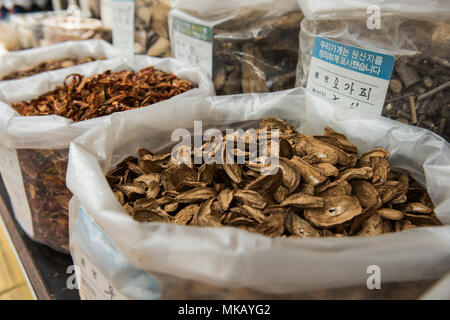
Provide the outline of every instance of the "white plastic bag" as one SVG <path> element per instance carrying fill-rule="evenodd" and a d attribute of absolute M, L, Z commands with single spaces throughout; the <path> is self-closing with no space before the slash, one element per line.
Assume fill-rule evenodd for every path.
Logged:
<path fill-rule="evenodd" d="M 301 20 L 303 16 L 295 0 L 288 0 L 275 1 L 267 0 L 226 1 L 218 0 L 188 0 L 184 1 L 174 0 L 172 4 L 172 9 L 169 14 L 169 27 L 173 57 L 204 68 L 212 76 L 217 94 L 224 95 L 243 93 L 277 91 L 294 87 L 298 53 L 298 36 Z"/>
<path fill-rule="evenodd" d="M 2 176 L 10 196 L 16 218 L 27 234 L 33 239 L 61 251 L 68 252 L 68 239 L 67 202 L 65 198 L 69 192 L 64 185 L 64 177 L 69 143 L 76 137 L 99 124 L 105 117 L 96 118 L 74 123 L 72 120 L 55 115 L 27 117 L 21 116 L 8 104 L 35 98 L 61 84 L 67 75 L 76 73 L 88 76 L 100 73 L 107 70 L 115 71 L 130 70 L 138 71 L 149 66 L 153 66 L 164 71 L 172 72 L 180 78 L 190 80 L 199 87 L 172 98 L 176 100 L 181 97 L 214 95 L 214 91 L 211 81 L 205 73 L 198 69 L 186 67 L 184 63 L 170 58 L 162 59 L 145 56 L 136 56 L 132 58 L 121 58 L 100 61 L 44 73 L 28 78 L 17 80 L 0 82 L 0 164 Z M 44 201 L 39 201 L 37 187 L 37 183 L 43 183 L 42 189 L 58 187 L 58 194 L 53 195 L 46 192 L 50 203 L 45 204 L 46 214 L 40 214 Z M 47 173 L 60 177 L 56 180 L 33 181 L 39 173 Z M 24 172 L 26 176 L 29 188 L 24 189 Z M 51 166 L 41 158 L 51 159 Z M 190 110 L 187 104 L 185 110 Z"/>
<path fill-rule="evenodd" d="M 353 0 L 332 1 L 297 0 L 305 14 L 300 33 L 300 46 L 296 80 L 296 86 L 305 86 L 312 92 L 325 97 L 350 109 L 384 116 L 431 130 L 449 140 L 450 131 L 448 99 L 441 99 L 439 92 L 445 96 L 449 94 L 449 88 L 440 91 L 426 99 L 419 99 L 419 96 L 436 88 L 447 82 L 450 75 L 450 9 L 447 0 L 413 2 L 405 0 L 379 1 L 375 0 L 351 1 Z M 323 38 L 333 41 L 333 48 L 325 47 L 324 52 L 320 52 L 323 47 L 314 49 Z M 360 52 L 359 59 L 354 57 L 352 51 L 347 55 L 341 51 L 344 45 L 353 47 Z M 374 71 L 379 71 L 380 65 L 386 69 L 386 79 Z M 372 90 L 370 101 L 359 89 Z M 370 57 L 379 55 L 389 55 L 392 62 L 385 56 L 377 62 Z M 415 105 L 409 99 L 412 92 Z"/>
<path fill-rule="evenodd" d="M 69 41 L 62 43 L 31 49 L 7 53 L 6 55 L 0 56 L 0 63 L 1 67 L 0 74 L 0 79 L 11 72 L 30 69 L 44 62 L 56 59 L 61 59 L 70 58 L 72 59 L 88 57 L 110 59 L 119 56 L 120 52 L 107 42 L 103 40 L 91 39 L 93 40 L 75 41 Z"/>
<path fill-rule="evenodd" d="M 384 118 L 349 113 L 299 89 L 273 93 L 182 99 L 164 102 L 155 108 L 114 115 L 103 125 L 78 138 L 71 144 L 67 177 L 67 185 L 74 195 L 70 207 L 71 253 L 76 264 L 80 266 L 81 274 L 77 281 L 90 285 L 98 285 L 101 291 L 107 291 L 109 285 L 124 298 L 212 298 L 261 297 L 262 293 L 272 295 L 291 294 L 299 291 L 357 285 L 365 286 L 368 276 L 367 269 L 371 264 L 381 267 L 381 282 L 404 281 L 437 278 L 450 269 L 450 145 L 434 134 L 422 129 L 404 125 Z M 259 120 L 265 117 L 277 117 L 286 119 L 306 134 L 320 134 L 326 125 L 344 134 L 363 152 L 375 147 L 384 147 L 391 155 L 392 167 L 408 170 L 418 182 L 426 184 L 437 214 L 445 226 L 422 228 L 371 237 L 296 239 L 271 238 L 229 227 L 217 228 L 204 228 L 158 223 L 139 223 L 125 213 L 112 192 L 104 175 L 125 157 L 136 154 L 138 146 L 157 152 L 169 146 L 172 130 L 179 128 L 192 128 L 194 120 L 202 120 L 203 129 L 212 128 L 238 127 L 244 121 Z M 82 263 L 92 264 L 105 281 L 97 283 L 83 270 Z M 82 287 L 80 292 L 84 298 L 95 298 Z M 99 292 L 96 298 L 108 298 Z M 190 112 L 186 113 L 186 105 L 190 106 Z"/>

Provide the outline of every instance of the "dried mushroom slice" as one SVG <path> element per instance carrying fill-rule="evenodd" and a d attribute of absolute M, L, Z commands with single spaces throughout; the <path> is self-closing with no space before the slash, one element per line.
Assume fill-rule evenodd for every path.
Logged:
<path fill-rule="evenodd" d="M 357 198 L 353 196 L 343 196 L 339 197 L 333 197 L 325 198 L 323 207 L 319 208 L 308 208 L 304 210 L 304 215 L 307 220 L 315 226 L 325 228 L 329 228 L 341 224 L 350 220 L 362 213 L 362 209 Z"/>
<path fill-rule="evenodd" d="M 406 205 L 404 210 L 409 213 L 420 214 L 429 214 L 433 213 L 433 209 L 421 203 L 415 202 L 411 202 Z"/>
<path fill-rule="evenodd" d="M 123 185 L 117 185 L 116 188 L 123 192 L 125 194 L 129 201 L 133 202 L 134 201 L 145 196 L 146 192 L 144 188 L 139 185 L 133 184 L 125 184 Z"/>
<path fill-rule="evenodd" d="M 316 186 L 324 182 L 327 178 L 327 177 L 323 175 L 316 169 L 299 157 L 298 156 L 294 156 L 290 161 L 297 168 L 301 176 L 306 182 L 306 183 L 311 185 Z"/>
<path fill-rule="evenodd" d="M 145 174 L 141 175 L 134 179 L 134 182 L 144 182 L 147 186 L 150 185 L 151 182 L 155 182 L 159 184 L 161 182 L 161 178 L 160 174 L 156 173 L 148 173 L 150 174 Z"/>
<path fill-rule="evenodd" d="M 287 191 L 290 195 L 293 191 L 297 189 L 301 181 L 300 171 L 298 170 L 296 165 L 289 160 L 285 158 L 280 157 L 279 160 L 279 167 L 281 168 L 282 174 L 282 183 L 284 187 L 286 187 Z"/>
<path fill-rule="evenodd" d="M 198 215 L 197 222 L 199 226 L 208 227 L 218 227 L 222 226 L 219 219 L 214 215 L 212 213 L 211 206 L 214 199 L 210 199 L 207 201 L 203 202 L 198 210 Z"/>
<path fill-rule="evenodd" d="M 300 193 L 295 193 L 286 198 L 281 204 L 282 207 L 289 206 L 299 208 L 320 208 L 324 206 L 324 199 L 320 197 L 311 196 L 306 194 Z"/>
<path fill-rule="evenodd" d="M 257 232 L 270 237 L 277 237 L 281 236 L 284 232 L 285 228 L 285 216 L 284 212 L 281 214 L 272 214 L 266 217 L 265 217 L 264 221 L 256 226 L 256 232 Z"/>
<path fill-rule="evenodd" d="M 228 211 L 229 208 L 234 196 L 234 191 L 230 189 L 223 189 L 219 194 L 217 198 L 220 208 L 224 211 Z"/>
<path fill-rule="evenodd" d="M 236 190 L 234 194 L 234 198 L 238 200 L 244 204 L 257 209 L 263 209 L 266 207 L 267 203 L 263 196 L 256 192 L 251 190 Z"/>
<path fill-rule="evenodd" d="M 167 163 L 170 159 L 172 154 L 168 153 L 166 154 L 165 154 L 154 156 L 150 154 L 145 154 L 141 157 L 139 159 L 139 167 L 146 173 L 156 172 L 160 172 L 164 170 Z"/>
<path fill-rule="evenodd" d="M 382 220 L 380 216 L 376 214 L 375 214 L 373 215 L 372 215 L 363 223 L 362 228 L 358 234 L 360 236 L 368 236 L 382 234 L 384 230 L 383 220 Z"/>
<path fill-rule="evenodd" d="M 328 185 L 325 189 L 321 188 L 317 191 L 317 195 L 324 198 L 326 197 L 350 195 L 352 192 L 352 186 L 345 180 L 340 180 L 332 183 Z"/>
<path fill-rule="evenodd" d="M 274 193 L 279 187 L 282 182 L 283 174 L 281 170 L 278 170 L 276 174 L 270 175 L 262 175 L 255 179 L 249 183 L 243 188 L 246 190 L 252 190 L 261 193 Z"/>
<path fill-rule="evenodd" d="M 289 211 L 286 216 L 286 228 L 290 234 L 303 238 L 316 237 L 320 237 L 320 233 L 314 228 L 306 221 L 298 216 L 297 214 L 292 211 Z"/>
<path fill-rule="evenodd" d="M 197 214 L 199 207 L 197 204 L 191 204 L 189 205 L 188 205 L 177 213 L 174 217 L 172 223 L 183 225 L 186 225 L 190 223 L 194 216 L 195 215 Z"/>
<path fill-rule="evenodd" d="M 338 177 L 339 180 L 344 180 L 349 181 L 353 179 L 370 179 L 373 175 L 373 169 L 370 167 L 362 167 L 360 168 L 354 168 L 348 169 L 342 172 Z"/>
<path fill-rule="evenodd" d="M 345 135 L 338 132 L 327 126 L 326 126 L 323 131 L 323 136 L 331 137 L 336 139 L 339 144 L 340 148 L 347 152 L 356 154 L 358 151 L 357 147 L 351 143 L 349 141 Z"/>
<path fill-rule="evenodd" d="M 211 164 L 203 163 L 198 170 L 198 181 L 203 182 L 207 184 L 211 184 L 214 178 L 214 177 L 216 170 L 216 166 L 215 164 Z"/>
<path fill-rule="evenodd" d="M 382 200 L 374 186 L 370 182 L 363 180 L 353 180 L 351 182 L 352 194 L 356 196 L 363 208 L 371 208 L 369 207 L 378 208 L 382 206 Z"/>
<path fill-rule="evenodd" d="M 216 196 L 216 194 L 212 188 L 206 187 L 198 187 L 200 188 L 195 188 L 177 195 L 175 198 L 175 200 L 181 203 L 191 203 L 200 202 L 206 200 L 207 200 Z"/>
<path fill-rule="evenodd" d="M 323 175 L 328 177 L 332 176 L 334 177 L 339 175 L 339 170 L 334 166 L 327 163 L 319 163 L 315 165 L 312 166 L 314 167 Z"/>
<path fill-rule="evenodd" d="M 403 219 L 403 212 L 398 210 L 387 208 L 377 209 L 377 214 L 378 214 L 383 218 L 395 221 L 399 221 Z"/>

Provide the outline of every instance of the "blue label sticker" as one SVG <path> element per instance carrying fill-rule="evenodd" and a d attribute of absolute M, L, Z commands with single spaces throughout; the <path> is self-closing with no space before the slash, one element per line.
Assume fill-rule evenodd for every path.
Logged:
<path fill-rule="evenodd" d="M 395 61 L 394 56 L 368 50 L 347 45 L 322 37 L 317 36 L 314 43 L 313 56 L 321 60 L 349 70 L 382 79 L 390 80 Z"/>

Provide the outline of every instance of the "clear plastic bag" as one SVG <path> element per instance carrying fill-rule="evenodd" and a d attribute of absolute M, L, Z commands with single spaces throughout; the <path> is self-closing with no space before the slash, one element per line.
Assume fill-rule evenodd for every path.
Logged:
<path fill-rule="evenodd" d="M 405 123 L 422 127 L 437 133 L 446 139 L 450 140 L 450 112 L 449 101 L 450 85 L 450 12 L 447 1 L 435 1 L 431 3 L 405 1 L 401 0 L 382 3 L 375 1 L 363 1 L 356 3 L 352 1 L 333 2 L 329 1 L 298 0 L 305 14 L 300 34 L 300 47 L 296 81 L 296 86 L 306 86 L 313 52 L 314 42 L 317 36 L 333 40 L 345 44 L 394 56 L 396 61 L 382 111 L 382 115 Z M 366 24 L 373 11 L 367 13 L 371 5 L 380 8 L 380 29 L 369 29 Z"/>
<path fill-rule="evenodd" d="M 63 68 L 67 65 L 72 66 L 74 65 L 69 61 L 64 62 L 63 59 L 73 60 L 73 62 L 77 62 L 90 61 L 86 58 L 99 59 L 110 59 L 119 56 L 120 52 L 111 45 L 105 41 L 93 39 L 91 40 L 66 42 L 47 46 L 14 52 L 10 52 L 0 57 L 0 64 L 2 68 L 0 72 L 0 79 L 11 77 L 7 80 L 17 79 L 13 76 L 19 71 L 29 71 L 34 68 L 43 63 L 47 63 L 53 61 L 61 61 L 61 63 L 56 63 L 52 70 Z M 33 74 L 29 72 L 30 76 Z"/>
<path fill-rule="evenodd" d="M 212 75 L 217 95 L 241 93 L 277 91 L 294 87 L 295 75 L 295 69 L 297 64 L 298 36 L 302 14 L 294 1 L 288 0 L 278 1 L 257 0 L 253 1 L 173 1 L 169 21 L 173 56 L 193 64 L 201 66 Z"/>
<path fill-rule="evenodd" d="M 134 35 L 135 41 L 135 52 L 138 54 L 146 54 L 150 56 L 163 57 L 167 57 L 171 56 L 171 51 L 169 38 L 168 21 L 168 16 L 170 9 L 170 0 L 135 0 L 135 31 Z"/>
<path fill-rule="evenodd" d="M 76 73 L 88 76 L 110 70 L 114 71 L 129 70 L 138 71 L 149 66 L 153 66 L 167 72 L 172 72 L 181 78 L 190 80 L 199 87 L 172 98 L 177 99 L 183 96 L 197 95 L 208 96 L 214 93 L 213 85 L 205 73 L 198 69 L 187 67 L 182 63 L 171 58 L 161 59 L 144 56 L 136 56 L 132 58 L 119 58 L 91 63 L 44 73 L 28 78 L 17 80 L 0 82 L 0 168 L 14 211 L 15 216 L 21 226 L 32 239 L 47 245 L 56 250 L 68 253 L 68 202 L 71 195 L 65 184 L 65 173 L 67 165 L 67 150 L 71 141 L 81 134 L 96 126 L 108 116 L 77 122 L 56 115 L 27 117 L 19 115 L 9 104 L 35 98 L 61 84 L 67 75 Z M 59 50 L 61 54 L 67 53 L 63 46 L 70 46 L 70 42 L 65 42 Z M 91 41 L 91 50 L 100 49 Z"/>
<path fill-rule="evenodd" d="M 94 284 L 88 273 L 83 273 L 82 261 L 88 261 L 103 278 L 103 283 L 95 282 L 100 289 L 96 298 L 108 298 L 101 292 L 108 291 L 108 284 L 120 298 L 150 299 L 169 298 L 231 298 L 294 297 L 298 291 L 366 285 L 368 265 L 378 265 L 382 271 L 382 283 L 435 279 L 450 269 L 450 157 L 450 145 L 438 136 L 423 129 L 409 126 L 383 118 L 352 113 L 331 105 L 299 88 L 293 90 L 270 93 L 214 97 L 206 99 L 189 98 L 164 102 L 154 109 L 136 110 L 131 113 L 113 115 L 102 125 L 75 140 L 70 147 L 67 185 L 74 195 L 70 204 L 70 248 L 75 263 L 80 266 L 79 283 Z M 426 186 L 435 206 L 435 212 L 445 226 L 416 229 L 370 237 L 293 239 L 271 238 L 234 228 L 203 228 L 163 223 L 139 223 L 126 214 L 114 195 L 104 175 L 126 157 L 136 154 L 138 148 L 142 147 L 157 152 L 171 145 L 171 133 L 178 128 L 192 128 L 194 120 L 202 120 L 203 129 L 241 127 L 246 120 L 255 123 L 266 116 L 286 119 L 303 133 L 320 134 L 326 125 L 344 134 L 363 152 L 375 147 L 383 147 L 389 152 L 392 168 L 408 170 L 416 180 Z M 84 298 L 95 298 L 82 285 L 80 292 Z M 190 112 L 186 113 L 186 105 L 190 106 Z"/>

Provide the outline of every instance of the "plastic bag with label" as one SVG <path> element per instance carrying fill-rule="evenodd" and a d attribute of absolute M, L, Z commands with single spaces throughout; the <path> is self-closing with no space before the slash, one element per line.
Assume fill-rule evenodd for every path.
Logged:
<path fill-rule="evenodd" d="M 170 98 L 173 99 L 193 95 L 208 96 L 214 94 L 213 86 L 207 75 L 201 70 L 186 66 L 182 62 L 169 58 L 161 59 L 144 56 L 137 56 L 130 58 L 119 58 L 100 61 L 44 73 L 28 78 L 17 80 L 0 82 L 0 167 L 3 179 L 9 194 L 16 218 L 21 226 L 31 238 L 62 252 L 68 252 L 68 204 L 71 194 L 65 186 L 65 176 L 67 164 L 67 155 L 69 144 L 73 139 L 96 126 L 109 116 L 101 117 L 78 122 L 56 115 L 40 116 L 21 116 L 9 105 L 13 102 L 18 102 L 35 98 L 61 84 L 68 75 L 73 73 L 89 76 L 109 70 L 115 72 L 125 70 L 137 71 L 151 66 L 164 71 L 173 73 L 180 78 L 189 80 L 199 87 Z M 68 51 L 60 48 L 60 53 L 64 54 Z"/>
<path fill-rule="evenodd" d="M 370 0 L 360 1 L 327 1 L 297 0 L 305 15 L 300 34 L 300 47 L 296 81 L 296 86 L 312 86 L 313 80 L 309 70 L 318 56 L 330 63 L 326 66 L 320 66 L 326 75 L 318 74 L 314 92 L 318 95 L 323 95 L 332 100 L 341 102 L 353 110 L 366 97 L 369 89 L 373 92 L 381 91 L 372 105 L 366 104 L 365 112 L 373 112 L 401 122 L 425 128 L 439 134 L 448 141 L 450 137 L 449 81 L 450 77 L 450 13 L 447 0 L 428 2 L 414 2 L 399 0 L 384 2 Z M 392 74 L 387 77 L 386 88 L 376 82 L 378 77 L 354 79 L 347 70 L 359 69 L 360 74 L 368 70 L 377 71 L 385 62 L 374 63 L 372 56 L 372 52 L 395 56 L 395 62 Z M 335 51 L 339 46 L 324 48 L 323 52 L 313 50 L 316 41 L 320 41 L 320 37 L 362 50 L 358 57 Z M 331 74 L 327 67 L 335 63 L 342 70 Z M 361 96 L 360 87 L 353 91 L 352 83 L 364 85 L 365 94 Z M 335 73 L 339 73 L 341 83 L 335 87 Z"/>
<path fill-rule="evenodd" d="M 79 283 L 95 284 L 88 273 L 83 272 L 82 261 L 88 261 L 104 279 L 100 292 L 108 292 L 108 286 L 122 298 L 146 299 L 173 298 L 197 299 L 202 298 L 217 299 L 234 298 L 295 297 L 298 291 L 366 285 L 368 266 L 378 265 L 382 272 L 382 283 L 434 279 L 444 274 L 450 267 L 450 186 L 450 145 L 437 135 L 423 129 L 409 126 L 385 118 L 348 112 L 298 88 L 293 90 L 262 94 L 252 94 L 167 101 L 154 108 L 113 115 L 105 124 L 76 139 L 70 146 L 67 185 L 74 195 L 70 204 L 71 253 L 81 272 Z M 105 175 L 127 156 L 135 155 L 139 147 L 158 153 L 173 145 L 171 138 L 173 130 L 180 128 L 192 129 L 195 120 L 201 120 L 203 129 L 243 128 L 266 117 L 275 117 L 286 119 L 303 133 L 314 135 L 320 134 L 325 125 L 345 134 L 363 153 L 375 147 L 383 147 L 391 154 L 390 159 L 393 168 L 407 170 L 421 184 L 426 185 L 435 207 L 435 212 L 445 226 L 416 228 L 401 232 L 365 237 L 318 238 L 300 239 L 270 238 L 235 228 L 224 227 L 218 228 L 187 226 L 159 222 L 139 223 L 126 213 L 113 193 Z M 80 291 L 83 298 L 95 298 L 84 287 Z M 190 105 L 190 113 L 185 112 L 186 105 Z M 96 298 L 107 298 L 101 293 Z"/>
<path fill-rule="evenodd" d="M 218 1 L 190 0 L 188 1 L 172 1 L 172 9 L 169 15 L 169 25 L 171 37 L 172 53 L 174 57 L 204 68 L 212 76 L 217 94 L 221 95 L 241 93 L 277 91 L 294 87 L 295 77 L 295 69 L 297 64 L 298 36 L 301 20 L 303 16 L 295 1 L 289 0 L 275 1 L 261 0 L 239 1 Z"/>

